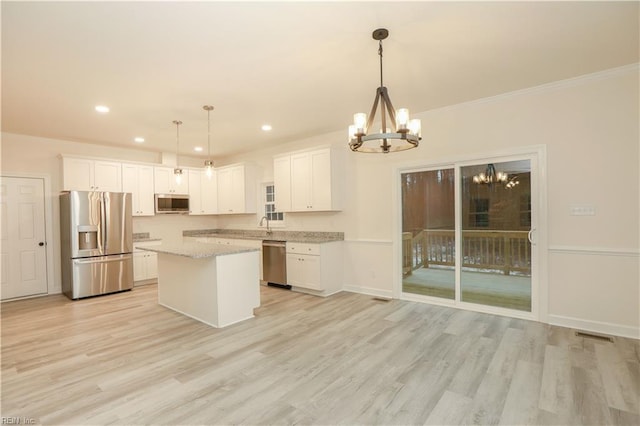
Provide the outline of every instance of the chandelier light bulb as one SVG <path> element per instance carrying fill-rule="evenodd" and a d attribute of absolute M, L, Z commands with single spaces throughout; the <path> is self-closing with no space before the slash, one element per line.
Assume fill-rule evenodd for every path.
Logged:
<path fill-rule="evenodd" d="M 356 129 L 355 125 L 350 125 L 348 129 L 349 140 L 350 140 L 355 137 Z"/>
<path fill-rule="evenodd" d="M 397 127 L 396 131 L 400 132 L 400 131 L 404 130 L 406 131 L 408 127 L 409 119 L 409 110 L 406 108 L 401 108 L 397 110 L 396 115 L 396 119 Z"/>
<path fill-rule="evenodd" d="M 367 115 L 364 113 L 357 113 L 353 115 L 355 116 L 354 117 L 355 135 L 365 135 L 366 133 L 366 129 Z"/>
<path fill-rule="evenodd" d="M 419 119 L 411 119 L 408 124 L 408 129 L 410 134 L 415 136 L 419 138 L 421 137 L 421 120 Z"/>

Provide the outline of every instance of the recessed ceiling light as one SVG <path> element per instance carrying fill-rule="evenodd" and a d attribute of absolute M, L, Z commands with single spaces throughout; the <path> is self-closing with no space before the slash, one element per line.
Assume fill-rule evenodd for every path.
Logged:
<path fill-rule="evenodd" d="M 97 105 L 96 107 L 95 105 L 95 110 L 100 113 L 107 113 L 110 111 L 109 107 L 102 105 Z"/>
<path fill-rule="evenodd" d="M 272 130 L 272 126 L 268 124 L 263 124 L 265 125 L 262 125 L 261 129 L 264 131 L 268 131 Z"/>
<path fill-rule="evenodd" d="M 144 138 L 140 137 L 135 137 L 134 140 L 136 143 L 142 143 L 146 140 Z"/>
<path fill-rule="evenodd" d="M 203 148 L 199 146 L 195 146 L 197 147 L 194 147 L 194 151 L 198 152 L 202 152 L 203 150 Z"/>

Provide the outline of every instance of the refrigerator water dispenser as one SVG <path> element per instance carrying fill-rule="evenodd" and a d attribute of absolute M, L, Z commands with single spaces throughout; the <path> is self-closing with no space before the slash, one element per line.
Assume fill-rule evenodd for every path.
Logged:
<path fill-rule="evenodd" d="M 87 225 L 89 226 L 78 226 L 78 244 L 79 250 L 90 250 L 98 248 L 98 230 L 97 226 Z"/>

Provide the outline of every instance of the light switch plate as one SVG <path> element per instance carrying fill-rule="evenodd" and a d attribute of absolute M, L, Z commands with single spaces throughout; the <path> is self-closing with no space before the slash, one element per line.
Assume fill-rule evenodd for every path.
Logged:
<path fill-rule="evenodd" d="M 570 215 L 573 216 L 595 216 L 596 214 L 596 210 L 594 205 L 571 205 L 570 208 Z"/>

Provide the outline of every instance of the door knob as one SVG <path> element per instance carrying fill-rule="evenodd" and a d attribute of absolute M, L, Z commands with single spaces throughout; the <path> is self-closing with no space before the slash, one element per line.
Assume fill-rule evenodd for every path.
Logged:
<path fill-rule="evenodd" d="M 39 242 L 38 246 L 39 244 L 39 246 L 43 246 L 46 244 L 43 242 Z"/>

